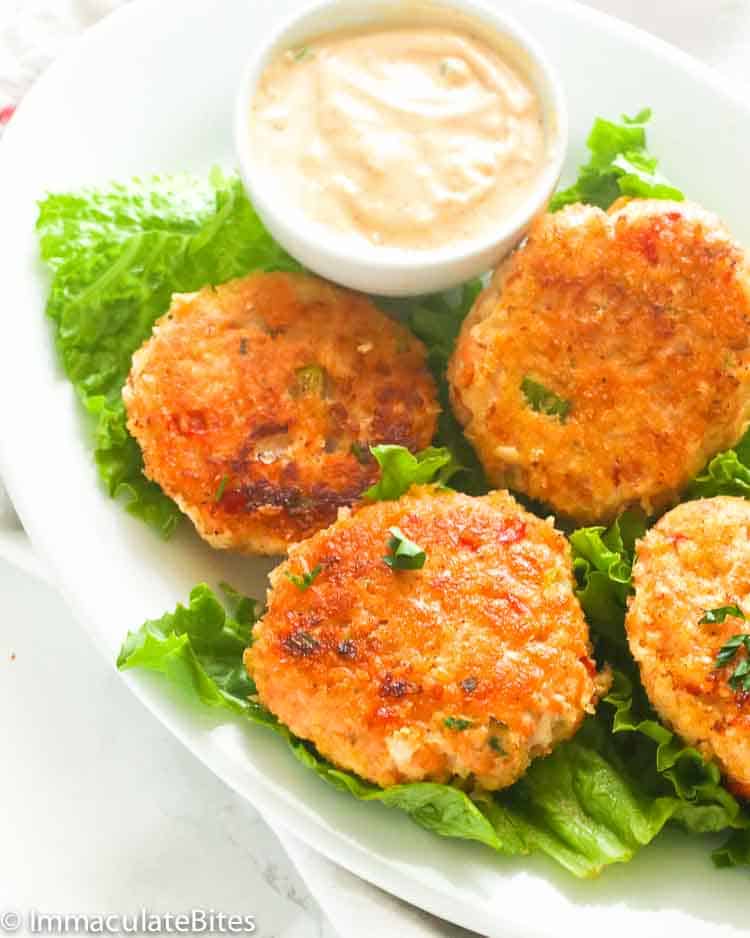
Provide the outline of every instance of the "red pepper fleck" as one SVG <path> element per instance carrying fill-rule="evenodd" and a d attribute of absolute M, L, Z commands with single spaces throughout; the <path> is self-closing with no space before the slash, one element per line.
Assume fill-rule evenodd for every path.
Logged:
<path fill-rule="evenodd" d="M 525 536 L 527 524 L 519 519 L 511 519 L 498 534 L 498 542 L 508 544 L 519 542 Z"/>
<path fill-rule="evenodd" d="M 199 411 L 190 411 L 185 416 L 181 422 L 181 428 L 183 433 L 200 435 L 206 432 L 207 424 L 204 414 Z"/>
<path fill-rule="evenodd" d="M 176 433 L 185 436 L 202 435 L 206 433 L 208 428 L 206 419 L 203 413 L 199 411 L 188 411 L 182 413 L 172 414 L 169 418 L 169 425 L 171 430 Z"/>
<path fill-rule="evenodd" d="M 464 532 L 460 535 L 459 540 L 460 545 L 474 552 L 478 550 L 482 542 L 480 536 L 475 532 L 468 531 L 470 532 Z"/>
<path fill-rule="evenodd" d="M 224 491 L 221 498 L 217 500 L 216 504 L 223 510 L 230 514 L 238 514 L 248 510 L 248 501 L 246 496 L 241 490 L 233 489 Z"/>
<path fill-rule="evenodd" d="M 658 252 L 656 244 L 656 239 L 658 238 L 658 234 L 655 230 L 644 233 L 641 242 L 641 246 L 642 252 L 650 264 L 656 264 L 658 260 Z"/>
<path fill-rule="evenodd" d="M 596 664 L 589 656 L 585 655 L 579 659 L 590 676 L 593 677 L 596 675 L 597 671 Z"/>
<path fill-rule="evenodd" d="M 524 602 L 514 595 L 510 593 L 506 593 L 504 598 L 511 610 L 520 616 L 526 616 L 530 614 L 530 611 L 528 607 Z"/>
<path fill-rule="evenodd" d="M 8 123 L 15 112 L 16 108 L 14 105 L 9 105 L 0 109 L 0 125 L 4 125 Z"/>

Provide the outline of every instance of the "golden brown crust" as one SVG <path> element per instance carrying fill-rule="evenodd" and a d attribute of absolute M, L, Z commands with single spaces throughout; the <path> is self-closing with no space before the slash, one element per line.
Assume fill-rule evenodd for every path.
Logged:
<path fill-rule="evenodd" d="M 421 779 L 440 781 L 471 775 L 483 787 L 494 789 L 509 785 L 525 771 L 531 758 L 543 754 L 575 732 L 586 711 L 592 709 L 597 685 L 585 621 L 573 590 L 569 544 L 550 524 L 526 512 L 504 491 L 477 498 L 421 486 L 399 500 L 364 507 L 290 550 L 289 559 L 272 573 L 267 614 L 255 627 L 254 643 L 245 658 L 262 702 L 299 736 L 311 740 L 325 757 L 381 785 Z M 427 552 L 425 566 L 419 571 L 393 571 L 384 562 L 390 528 L 395 525 Z M 309 588 L 301 591 L 285 574 L 301 575 L 319 566 L 322 570 Z M 463 730 L 450 720 L 471 721 Z"/>
<path fill-rule="evenodd" d="M 146 473 L 191 517 L 199 532 L 213 545 L 253 553 L 284 553 L 288 545 L 333 522 L 340 507 L 352 504 L 377 477 L 377 467 L 366 445 L 390 441 L 418 450 L 428 445 L 434 433 L 438 409 L 433 381 L 426 367 L 424 347 L 407 329 L 378 311 L 368 299 L 305 274 L 256 274 L 190 295 L 176 295 L 169 312 L 156 323 L 153 335 L 134 356 L 133 367 L 123 394 L 127 406 L 129 430 L 142 446 Z"/>
<path fill-rule="evenodd" d="M 716 217 L 689 203 L 636 200 L 614 206 L 611 214 L 580 204 L 540 218 L 526 243 L 498 272 L 464 324 L 449 371 L 454 406 L 494 485 L 519 489 L 580 523 L 610 520 L 626 505 L 639 504 L 648 512 L 672 505 L 679 491 L 713 454 L 736 443 L 750 420 L 750 274 L 745 256 Z M 566 420 L 534 411 L 525 400 L 520 383 L 529 376 L 572 404 Z"/>
<path fill-rule="evenodd" d="M 750 798 L 750 695 L 732 690 L 727 681 L 737 661 L 722 669 L 715 669 L 716 656 L 724 643 L 735 634 L 750 632 L 750 623 L 731 616 L 722 623 L 707 624 L 699 622 L 708 610 L 735 604 L 750 617 L 750 503 L 740 498 L 719 497 L 681 504 L 664 516 L 639 543 L 633 572 L 635 591 L 625 623 L 631 650 L 641 669 L 641 676 L 651 702 L 663 718 L 686 742 L 699 748 L 707 758 L 716 760 L 736 792 Z"/>

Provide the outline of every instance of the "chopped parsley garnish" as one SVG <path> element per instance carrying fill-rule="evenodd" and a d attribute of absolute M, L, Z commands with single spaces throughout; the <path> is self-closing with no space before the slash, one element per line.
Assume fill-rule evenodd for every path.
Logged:
<path fill-rule="evenodd" d="M 217 488 L 214 496 L 214 500 L 216 503 L 220 502 L 224 494 L 229 479 L 229 475 L 223 475 L 221 479 Z"/>
<path fill-rule="evenodd" d="M 426 555 L 423 549 L 407 538 L 405 534 L 397 527 L 393 527 L 388 530 L 391 535 L 388 541 L 389 554 L 383 558 L 384 562 L 394 570 L 417 570 L 423 567 L 426 559 Z"/>
<path fill-rule="evenodd" d="M 571 403 L 550 390 L 540 383 L 527 376 L 521 383 L 521 390 L 526 400 L 533 410 L 551 416 L 557 416 L 563 424 L 571 408 Z"/>
<path fill-rule="evenodd" d="M 740 633 L 729 639 L 722 647 L 717 656 L 715 667 L 720 668 L 725 667 L 735 659 L 740 649 L 744 648 L 746 653 L 736 665 L 728 680 L 729 685 L 734 691 L 741 690 L 750 694 L 750 634 Z"/>
<path fill-rule="evenodd" d="M 446 728 L 457 731 L 463 731 L 469 728 L 473 725 L 472 721 L 468 719 L 460 717 L 446 717 L 443 722 Z"/>
<path fill-rule="evenodd" d="M 699 620 L 699 624 L 706 624 L 723 623 L 727 617 L 736 617 L 744 620 L 745 616 L 741 609 L 736 605 L 727 605 L 716 609 L 707 610 L 703 617 Z"/>
<path fill-rule="evenodd" d="M 308 45 L 304 45 L 292 51 L 292 54 L 295 61 L 301 61 L 312 55 L 312 53 Z"/>
<path fill-rule="evenodd" d="M 285 573 L 286 578 L 295 585 L 299 590 L 304 591 L 310 587 L 323 569 L 319 563 L 311 571 L 303 573 L 302 576 L 288 572 Z"/>
<path fill-rule="evenodd" d="M 507 755 L 505 750 L 499 737 L 494 735 L 489 737 L 489 745 L 492 750 L 501 755 Z"/>
<path fill-rule="evenodd" d="M 730 638 L 719 650 L 714 667 L 718 669 L 726 667 L 735 660 L 740 650 L 744 647 L 745 655 L 736 664 L 728 680 L 729 686 L 736 691 L 750 692 L 750 634 L 744 633 L 738 633 Z M 706 611 L 703 617 L 699 620 L 699 624 L 707 624 L 722 623 L 729 617 L 735 617 L 745 621 L 746 616 L 736 604 L 732 604 Z"/>

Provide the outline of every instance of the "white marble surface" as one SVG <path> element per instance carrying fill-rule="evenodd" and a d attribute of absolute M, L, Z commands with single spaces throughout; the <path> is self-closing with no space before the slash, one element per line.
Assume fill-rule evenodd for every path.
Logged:
<path fill-rule="evenodd" d="M 0 910 L 131 912 L 144 905 L 156 911 L 179 912 L 202 907 L 230 913 L 255 913 L 262 938 L 333 938 L 334 933 L 271 831 L 254 811 L 200 765 L 133 699 L 48 587 L 0 561 L 0 753 Z M 750 0 L 587 0 L 590 4 L 647 28 L 716 67 L 750 89 Z M 61 50 L 70 37 L 123 0 L 0 0 L 0 133 L 4 108 L 18 99 L 42 65 Z M 362 883 L 284 835 L 287 847 L 342 938 L 373 938 L 396 932 L 400 938 L 454 938 L 467 933 L 440 923 Z M 2 547 L 16 549 L 12 536 Z"/>
<path fill-rule="evenodd" d="M 273 833 L 254 810 L 200 764 L 138 702 L 103 659 L 51 589 L 0 560 L 0 754 L 0 912 L 31 910 L 79 913 L 133 913 L 143 906 L 155 912 L 181 912 L 200 907 L 230 914 L 254 914 L 261 938 L 335 938 Z"/>

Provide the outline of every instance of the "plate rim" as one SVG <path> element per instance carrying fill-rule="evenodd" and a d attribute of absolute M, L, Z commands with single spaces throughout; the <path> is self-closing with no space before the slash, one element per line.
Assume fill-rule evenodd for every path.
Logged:
<path fill-rule="evenodd" d="M 404 877 L 395 866 L 371 853 L 365 844 L 341 833 L 329 831 L 322 820 L 302 809 L 287 789 L 276 789 L 271 778 L 253 769 L 252 798 L 247 795 L 247 782 L 240 784 L 231 767 L 231 759 L 217 746 L 197 747 L 176 718 L 165 709 L 149 686 L 131 673 L 119 673 L 136 697 L 192 754 L 239 795 L 254 804 L 257 796 L 261 814 L 323 856 L 386 892 L 457 925 L 482 932 L 497 929 L 498 916 L 486 914 L 483 908 L 468 910 L 462 897 L 435 888 L 415 877 Z M 603 29 L 609 34 L 625 37 L 672 65 L 683 69 L 750 116 L 750 103 L 737 87 L 715 69 L 667 41 L 636 26 L 574 0 L 532 0 L 538 8 L 560 11 L 563 6 L 567 16 Z M 57 560 L 46 544 L 42 521 L 35 513 L 23 484 L 21 460 L 15 460 L 5 434 L 5 407 L 0 393 L 0 475 L 34 548 L 52 574 L 53 585 L 112 669 L 116 669 L 108 647 L 71 586 L 61 580 Z M 22 134 L 27 113 L 31 113 L 36 98 L 75 57 L 83 47 L 94 43 L 126 19 L 138 19 L 149 6 L 158 6 L 158 0 L 134 0 L 118 8 L 71 41 L 63 53 L 48 66 L 21 101 L 0 142 L 0 200 L 9 174 L 3 172 L 6 157 Z M 519 936 L 545 938 L 550 932 L 530 929 L 528 923 L 507 918 L 506 926 Z M 5 380 L 0 373 L 0 392 Z M 0 234 L 4 227 L 0 216 Z M 452 904 L 458 898 L 459 908 Z"/>

